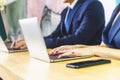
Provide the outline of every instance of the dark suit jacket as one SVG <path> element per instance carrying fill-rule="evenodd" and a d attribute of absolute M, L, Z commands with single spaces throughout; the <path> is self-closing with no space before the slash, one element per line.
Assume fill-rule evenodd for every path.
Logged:
<path fill-rule="evenodd" d="M 113 12 L 113 13 L 109 22 L 103 32 L 103 36 L 102 37 L 103 42 L 110 47 L 115 48 L 120 48 L 120 15 L 117 19 L 116 17 L 115 23 L 114 20 L 116 16 L 120 10 L 120 3 L 115 9 Z M 113 24 L 113 22 L 114 22 L 114 23 Z"/>
<path fill-rule="evenodd" d="M 78 0 L 77 4 L 74 7 L 72 11 L 72 14 L 70 18 L 69 30 L 70 31 L 66 32 L 64 22 L 67 10 L 67 8 L 63 10 L 63 12 L 61 14 L 61 20 L 58 26 L 54 32 L 50 35 L 46 37 L 45 38 L 45 42 L 48 48 L 53 48 L 63 45 L 68 45 L 79 44 L 96 45 L 101 43 L 101 36 L 104 26 L 105 22 L 104 11 L 102 4 L 97 0 Z"/>

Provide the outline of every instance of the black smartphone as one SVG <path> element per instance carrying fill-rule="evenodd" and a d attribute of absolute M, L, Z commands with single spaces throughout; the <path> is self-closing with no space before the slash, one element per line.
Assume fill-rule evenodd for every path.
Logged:
<path fill-rule="evenodd" d="M 66 66 L 66 67 L 73 68 L 77 68 L 75 69 L 79 68 L 82 68 L 92 66 L 98 65 L 102 64 L 111 63 L 111 60 L 103 59 L 99 59 L 95 60 L 90 60 L 78 62 L 71 63 L 67 63 Z"/>

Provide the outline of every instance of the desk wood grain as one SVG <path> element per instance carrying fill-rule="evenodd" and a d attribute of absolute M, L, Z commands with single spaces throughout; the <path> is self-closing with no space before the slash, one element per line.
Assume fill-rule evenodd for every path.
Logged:
<path fill-rule="evenodd" d="M 16 53 L 10 54 L 4 53 L 0 53 L 0 76 L 6 80 L 120 80 L 120 76 L 119 78 L 120 72 L 120 61 L 114 60 L 112 60 L 112 63 L 108 64 L 107 64 L 96 66 L 85 68 L 77 69 L 73 69 L 65 67 L 66 63 L 81 61 L 95 59 L 100 59 L 96 57 L 83 59 L 68 61 L 59 62 L 53 63 L 49 63 L 45 62 L 35 59 L 34 59 L 30 57 L 28 52 L 22 52 L 20 53 Z"/>

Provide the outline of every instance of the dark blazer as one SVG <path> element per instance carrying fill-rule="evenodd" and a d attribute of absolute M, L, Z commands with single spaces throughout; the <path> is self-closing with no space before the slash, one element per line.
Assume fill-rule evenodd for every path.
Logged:
<path fill-rule="evenodd" d="M 4 25 L 1 13 L 0 14 L 0 35 L 4 41 L 5 40 L 7 39 L 7 35 L 6 34 Z"/>
<path fill-rule="evenodd" d="M 112 48 L 120 48 L 120 17 L 119 15 L 117 19 L 116 17 L 115 23 L 114 20 L 116 16 L 120 10 L 120 3 L 114 10 L 112 14 L 111 18 L 105 29 L 104 28 L 102 39 L 104 43 L 108 46 Z M 113 24 L 113 22 L 114 22 L 114 23 Z"/>
<path fill-rule="evenodd" d="M 104 10 L 102 4 L 97 0 L 78 0 L 78 1 L 74 7 L 71 14 L 69 26 L 69 30 L 70 31 L 66 32 L 64 22 L 67 11 L 67 8 L 63 10 L 63 12 L 61 14 L 61 20 L 55 31 L 50 35 L 44 38 L 45 40 L 46 46 L 49 48 L 54 48 L 62 45 L 66 45 L 81 44 L 92 45 L 96 45 L 101 43 L 101 36 L 105 23 Z"/>

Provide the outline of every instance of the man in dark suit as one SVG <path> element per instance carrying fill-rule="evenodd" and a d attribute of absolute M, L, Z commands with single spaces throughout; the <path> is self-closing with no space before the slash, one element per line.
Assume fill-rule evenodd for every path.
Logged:
<path fill-rule="evenodd" d="M 47 48 L 54 48 L 63 45 L 67 45 L 80 44 L 93 45 L 97 45 L 101 43 L 101 36 L 105 23 L 104 10 L 102 4 L 97 0 L 64 0 L 65 3 L 69 3 L 70 5 L 66 8 L 65 8 L 61 14 L 61 20 L 55 31 L 53 31 L 53 33 L 48 36 L 44 38 Z M 22 44 L 25 43 L 25 42 L 20 39 L 18 39 L 19 41 L 14 42 L 14 44 L 13 48 L 17 48 L 24 45 Z M 15 46 L 16 43 L 17 46 Z M 20 43 L 17 43 L 18 42 Z M 20 45 L 17 45 L 18 44 Z M 25 49 L 25 46 L 24 47 Z"/>
<path fill-rule="evenodd" d="M 60 53 L 62 53 L 58 56 L 56 57 L 59 58 L 68 56 L 72 57 L 81 56 L 96 56 L 108 58 L 120 60 L 120 3 L 119 3 L 114 10 L 110 19 L 108 23 L 103 32 L 102 37 L 102 41 L 103 41 L 100 46 L 95 46 L 79 45 L 73 45 L 61 46 L 54 49 L 48 54 L 52 55 L 56 55 Z"/>
<path fill-rule="evenodd" d="M 101 37 L 102 31 L 104 27 L 105 21 L 104 14 L 104 10 L 102 4 L 97 0 L 64 0 L 64 2 L 70 3 L 70 7 L 69 5 L 66 9 L 65 8 L 61 14 L 61 20 L 58 26 L 54 32 L 50 35 L 46 37 L 45 36 L 45 41 L 48 48 L 53 48 L 63 45 L 68 45 L 79 44 L 96 45 L 100 44 L 101 40 Z M 67 24 L 68 30 L 66 30 L 66 22 L 65 24 L 66 17 L 68 13 L 68 9 L 69 7 L 73 10 L 70 12 L 70 16 Z"/>

